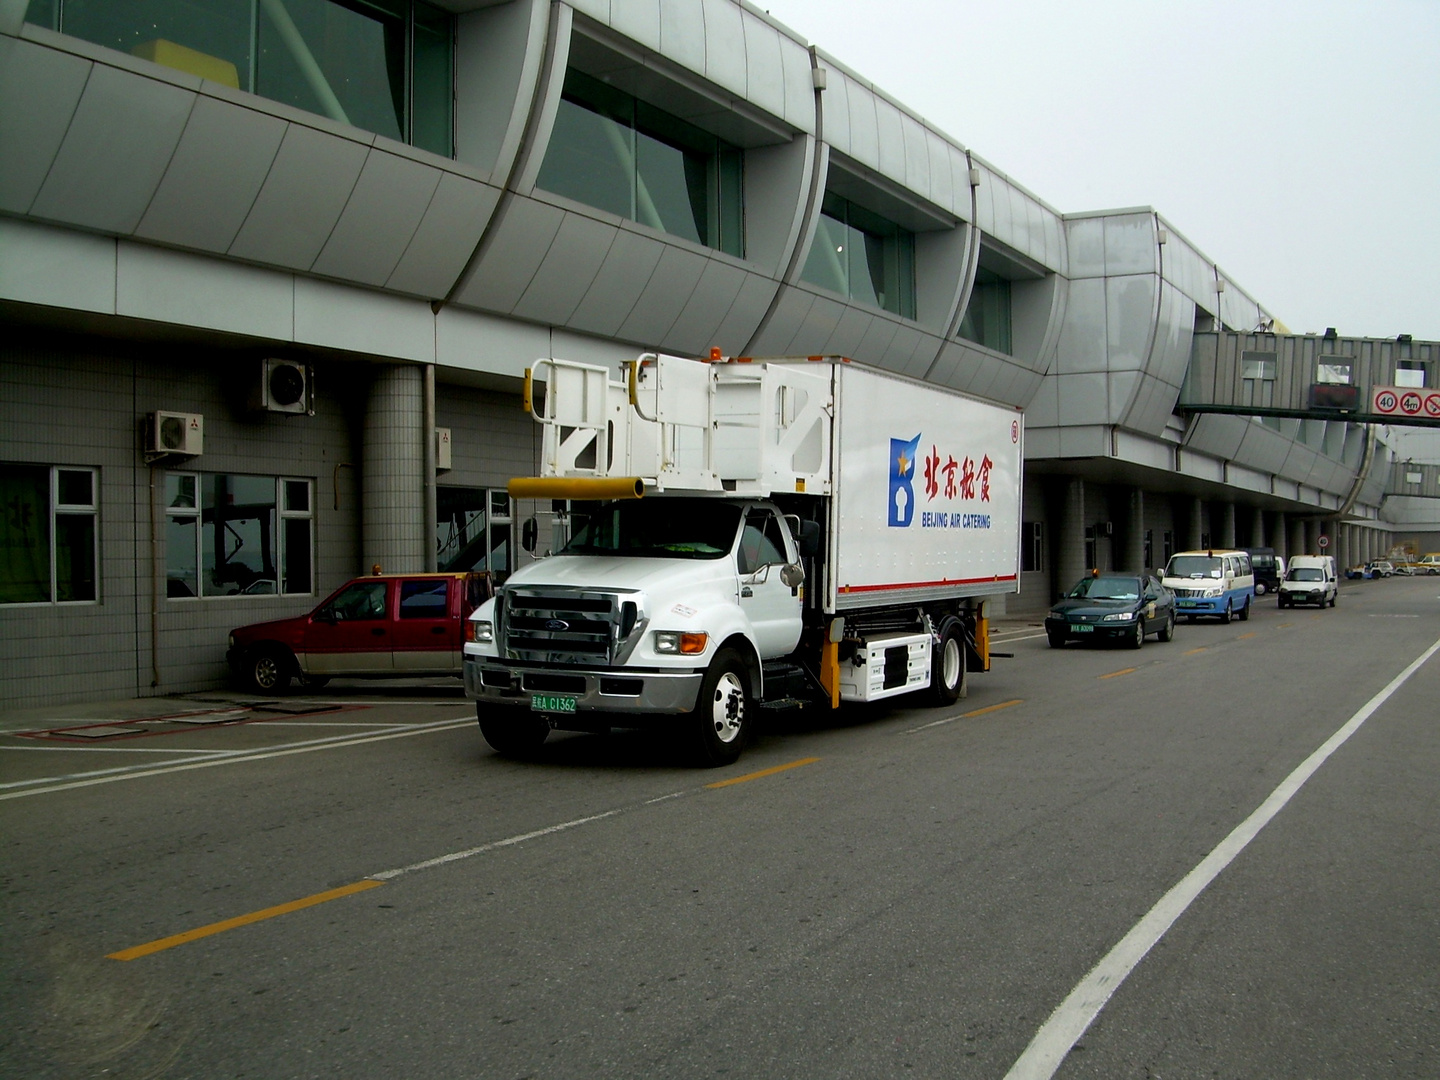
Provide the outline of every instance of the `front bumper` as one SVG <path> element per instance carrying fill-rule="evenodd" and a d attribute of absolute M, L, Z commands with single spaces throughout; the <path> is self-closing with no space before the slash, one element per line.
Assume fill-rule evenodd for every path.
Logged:
<path fill-rule="evenodd" d="M 622 668 L 589 670 L 575 669 L 509 668 L 492 659 L 467 656 L 464 661 L 463 676 L 466 694 L 473 700 L 529 708 L 533 694 L 558 695 L 575 698 L 576 713 L 620 713 L 658 715 L 675 715 L 694 711 L 704 671 L 633 671 Z"/>
<path fill-rule="evenodd" d="M 1215 598 L 1176 598 L 1175 602 L 1177 613 L 1189 615 L 1223 614 L 1226 608 L 1226 597 L 1222 596 Z"/>
<path fill-rule="evenodd" d="M 1115 621 L 1103 623 L 1084 622 L 1080 623 L 1064 619 L 1046 618 L 1045 623 L 1046 633 L 1061 634 L 1078 639 L 1099 638 L 1128 638 L 1133 635 L 1135 625 L 1138 619 L 1122 622 Z"/>

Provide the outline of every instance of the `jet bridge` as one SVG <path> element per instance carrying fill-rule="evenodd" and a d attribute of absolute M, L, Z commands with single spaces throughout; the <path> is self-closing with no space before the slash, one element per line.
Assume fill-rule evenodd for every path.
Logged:
<path fill-rule="evenodd" d="M 1329 331 L 1324 336 L 1220 331 L 1194 333 L 1189 370 L 1175 409 L 1182 413 L 1212 413 L 1432 427 L 1440 427 L 1440 343 L 1413 341 L 1408 334 L 1392 339 L 1346 338 Z"/>

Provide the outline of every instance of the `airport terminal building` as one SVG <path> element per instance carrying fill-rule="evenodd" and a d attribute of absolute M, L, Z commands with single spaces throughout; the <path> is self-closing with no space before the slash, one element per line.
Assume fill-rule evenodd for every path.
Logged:
<path fill-rule="evenodd" d="M 1025 409 L 1026 460 L 1019 610 L 1041 610 L 1087 567 L 1160 566 L 1173 550 L 1209 545 L 1313 550 L 1324 534 L 1344 563 L 1384 554 L 1398 533 L 1435 535 L 1424 500 L 1397 498 L 1401 521 L 1385 514 L 1393 462 L 1375 426 L 1344 418 L 1265 415 L 1264 406 L 1296 385 L 1327 381 L 1435 387 L 1440 354 L 1430 343 L 1276 336 L 1273 315 L 1152 208 L 1063 213 L 753 5 L 732 0 L 179 0 L 0 0 L 0 666 L 12 705 L 204 689 L 224 682 L 226 633 L 237 625 L 301 613 L 349 577 L 371 570 L 515 569 L 519 523 L 537 509 L 508 498 L 507 480 L 537 471 L 539 434 L 521 406 L 521 376 L 541 356 L 612 366 L 648 350 L 687 355 L 837 355 Z M 1209 382 L 1236 387 L 1258 411 L 1186 409 Z"/>

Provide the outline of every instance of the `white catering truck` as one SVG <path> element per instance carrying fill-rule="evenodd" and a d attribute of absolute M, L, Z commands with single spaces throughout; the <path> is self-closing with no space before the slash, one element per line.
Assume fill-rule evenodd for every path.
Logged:
<path fill-rule="evenodd" d="M 653 724 L 682 726 L 702 764 L 728 764 L 738 756 L 761 708 L 876 700 L 923 690 L 940 704 L 965 696 L 968 670 L 989 670 L 987 597 L 1017 592 L 1024 418 L 1018 410 L 837 358 L 722 359 L 715 350 L 709 362 L 652 354 L 625 364 L 618 382 L 606 368 L 547 358 L 526 374 L 526 406 L 542 428 L 542 476 L 511 481 L 513 498 L 550 500 L 573 515 L 573 531 L 556 552 L 515 572 L 471 618 L 464 653 L 464 680 L 485 739 L 501 753 L 522 754 L 537 748 L 551 729 L 590 730 Z M 531 387 L 544 380 L 544 404 L 534 405 Z M 526 522 L 527 547 L 534 547 L 535 527 Z"/>

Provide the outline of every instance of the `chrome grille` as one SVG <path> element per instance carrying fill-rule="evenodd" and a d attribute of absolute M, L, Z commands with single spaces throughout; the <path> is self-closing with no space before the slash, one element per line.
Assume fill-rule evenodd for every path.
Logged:
<path fill-rule="evenodd" d="M 597 665 L 611 665 L 628 653 L 638 623 L 636 601 L 616 593 L 558 586 L 508 586 L 503 589 L 498 624 L 502 653 L 508 659 L 545 663 Z"/>

